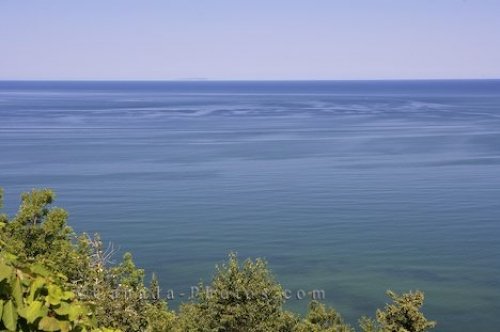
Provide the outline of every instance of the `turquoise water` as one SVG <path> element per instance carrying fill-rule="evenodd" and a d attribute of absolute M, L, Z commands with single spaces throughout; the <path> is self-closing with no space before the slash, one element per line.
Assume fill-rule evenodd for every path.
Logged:
<path fill-rule="evenodd" d="M 371 314 L 386 302 L 385 290 L 421 289 L 426 292 L 425 314 L 438 321 L 439 331 L 497 331 L 500 324 L 500 240 L 500 81 L 258 82 L 0 82 L 0 185 L 6 190 L 6 211 L 12 214 L 19 201 L 19 193 L 35 187 L 52 187 L 58 194 L 57 204 L 70 211 L 70 222 L 77 231 L 98 232 L 122 251 L 132 251 L 138 263 L 148 271 L 158 273 L 164 291 L 189 292 L 190 286 L 211 277 L 215 263 L 221 262 L 232 249 L 242 257 L 265 257 L 282 285 L 292 290 L 325 289 L 326 299 L 354 323 L 361 314 Z M 302 311 L 308 301 L 291 301 L 289 307 Z M 170 305 L 175 308 L 182 299 L 177 297 Z"/>

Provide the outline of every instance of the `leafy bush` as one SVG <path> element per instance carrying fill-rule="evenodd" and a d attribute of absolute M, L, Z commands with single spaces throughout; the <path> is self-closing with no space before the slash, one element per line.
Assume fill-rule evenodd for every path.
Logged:
<path fill-rule="evenodd" d="M 52 273 L 39 264 L 22 265 L 17 261 L 17 257 L 1 250 L 0 255 L 0 314 L 1 318 L 0 329 L 10 331 L 113 331 L 108 329 L 97 329 L 97 323 L 90 307 L 78 300 L 73 292 L 67 289 L 64 276 Z"/>
<path fill-rule="evenodd" d="M 283 321 L 283 311 L 282 306 L 284 302 L 283 289 L 270 273 L 265 262 L 260 259 L 253 261 L 248 259 L 240 265 L 234 253 L 229 255 L 228 263 L 216 267 L 216 274 L 209 286 L 200 283 L 197 302 L 183 305 L 180 315 L 180 321 L 186 331 L 225 331 L 230 332 L 235 331 L 278 331 Z"/>
<path fill-rule="evenodd" d="M 313 300 L 310 304 L 308 313 L 304 320 L 299 324 L 296 331 L 299 332 L 319 332 L 323 331 L 326 332 L 354 332 L 354 329 L 344 322 L 340 314 L 336 312 L 333 308 L 330 308 L 321 303 Z"/>
<path fill-rule="evenodd" d="M 383 310 L 377 310 L 376 315 L 376 321 L 364 317 L 360 320 L 360 324 L 364 332 L 425 332 L 435 327 L 436 323 L 426 319 L 420 310 L 423 305 L 424 299 L 424 294 L 419 291 L 399 295 L 389 290 L 387 294 L 393 302 L 392 304 L 387 304 Z"/>

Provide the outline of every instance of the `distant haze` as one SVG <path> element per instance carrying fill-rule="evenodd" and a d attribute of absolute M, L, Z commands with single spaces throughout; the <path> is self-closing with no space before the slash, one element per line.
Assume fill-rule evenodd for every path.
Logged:
<path fill-rule="evenodd" d="M 356 79 L 483 78 L 500 78 L 500 1 L 476 0 L 313 0 L 263 0 L 241 1 L 233 0 L 179 1 L 159 0 L 12 1 L 0 0 L 0 79 L 88 79 L 147 80 L 212 79 L 216 80 Z"/>

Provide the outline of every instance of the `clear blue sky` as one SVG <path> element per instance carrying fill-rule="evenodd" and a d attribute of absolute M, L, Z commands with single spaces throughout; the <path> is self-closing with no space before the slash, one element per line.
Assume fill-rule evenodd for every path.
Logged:
<path fill-rule="evenodd" d="M 400 79 L 423 78 L 500 78 L 500 0 L 220 0 L 40 0 L 36 1 L 0 0 L 0 79 L 191 79 L 195 78 L 218 79 Z"/>

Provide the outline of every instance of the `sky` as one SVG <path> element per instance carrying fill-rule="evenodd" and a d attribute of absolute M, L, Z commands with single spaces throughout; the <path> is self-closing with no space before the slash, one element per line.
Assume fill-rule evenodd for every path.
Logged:
<path fill-rule="evenodd" d="M 500 78 L 500 0 L 174 0 L 0 0 L 0 80 L 58 80 L 181 80 L 188 79 L 233 80 L 268 80 L 421 79 Z"/>

